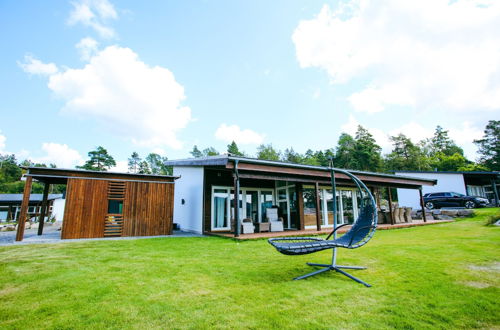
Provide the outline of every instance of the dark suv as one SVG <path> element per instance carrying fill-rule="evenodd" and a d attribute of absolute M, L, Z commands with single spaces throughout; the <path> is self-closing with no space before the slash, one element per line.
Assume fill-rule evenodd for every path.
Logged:
<path fill-rule="evenodd" d="M 434 209 L 444 207 L 464 207 L 469 209 L 485 206 L 490 202 L 486 198 L 475 196 L 467 196 L 459 193 L 451 192 L 437 192 L 435 193 L 428 193 L 423 196 L 424 204 L 427 209 Z"/>

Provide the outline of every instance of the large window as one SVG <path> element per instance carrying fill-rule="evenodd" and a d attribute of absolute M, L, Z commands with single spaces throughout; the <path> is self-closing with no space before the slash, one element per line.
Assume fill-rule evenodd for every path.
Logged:
<path fill-rule="evenodd" d="M 263 222 L 266 218 L 266 210 L 274 205 L 274 193 L 272 189 L 242 188 L 239 194 L 239 211 L 241 219 L 248 218 L 252 219 L 253 222 Z M 211 223 L 211 230 L 231 230 L 231 221 L 234 217 L 234 190 L 229 187 L 212 187 L 212 200 Z"/>

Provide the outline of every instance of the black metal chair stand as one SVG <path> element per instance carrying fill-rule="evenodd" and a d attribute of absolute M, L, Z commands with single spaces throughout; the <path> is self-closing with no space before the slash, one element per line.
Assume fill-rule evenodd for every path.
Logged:
<path fill-rule="evenodd" d="M 349 230 L 342 236 L 337 239 L 337 230 L 348 224 L 343 224 L 337 227 L 336 210 L 336 203 L 334 202 L 333 213 L 334 211 L 334 230 L 324 239 L 313 237 L 295 237 L 273 238 L 267 241 L 281 253 L 287 255 L 299 255 L 308 254 L 328 249 L 332 249 L 332 260 L 331 264 L 327 264 L 307 263 L 307 265 L 315 267 L 322 267 L 322 269 L 294 278 L 294 280 L 299 280 L 320 274 L 327 271 L 335 271 L 344 275 L 351 279 L 368 287 L 372 286 L 341 269 L 366 269 L 366 267 L 354 266 L 337 265 L 336 261 L 337 253 L 337 248 L 343 248 L 352 249 L 360 247 L 367 243 L 374 234 L 377 226 L 377 210 L 375 200 L 369 190 L 363 182 L 347 171 L 335 169 L 349 176 L 354 182 L 362 195 L 360 213 L 358 217 Z M 336 191 L 334 175 L 334 171 L 332 167 L 332 186 L 333 196 L 336 196 Z M 334 240 L 329 240 L 332 236 Z"/>

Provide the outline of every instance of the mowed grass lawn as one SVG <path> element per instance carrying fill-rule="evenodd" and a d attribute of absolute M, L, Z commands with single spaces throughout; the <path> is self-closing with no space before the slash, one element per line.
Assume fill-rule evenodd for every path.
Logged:
<path fill-rule="evenodd" d="M 374 286 L 367 288 L 338 274 L 331 272 L 300 281 L 290 281 L 294 277 L 312 271 L 305 262 L 328 262 L 331 254 L 325 251 L 310 255 L 290 257 L 279 254 L 264 240 L 238 242 L 217 237 L 195 238 L 165 238 L 113 241 L 86 241 L 61 244 L 0 247 L 0 327 L 17 329 L 38 328 L 217 328 L 331 328 L 335 329 L 398 328 L 416 329 L 433 328 L 500 328 L 500 228 L 484 225 L 487 216 L 499 209 L 476 210 L 478 216 L 452 223 L 377 232 L 370 243 L 357 250 L 340 250 L 339 263 L 369 266 L 367 270 L 351 271 Z"/>

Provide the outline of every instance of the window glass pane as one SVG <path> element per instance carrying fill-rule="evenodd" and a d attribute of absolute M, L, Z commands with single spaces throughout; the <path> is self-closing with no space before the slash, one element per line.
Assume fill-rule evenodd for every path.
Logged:
<path fill-rule="evenodd" d="M 286 189 L 278 189 L 278 200 L 286 200 L 287 196 L 286 193 Z"/>
<path fill-rule="evenodd" d="M 273 206 L 273 193 L 270 191 L 262 191 L 261 194 L 261 208 L 262 220 L 265 220 L 267 216 L 266 212 L 267 208 L 269 208 Z"/>
<path fill-rule="evenodd" d="M 305 215 L 310 214 L 315 214 L 316 212 L 316 198 L 315 189 L 313 188 L 305 188 L 303 189 L 304 209 L 304 213 Z"/>
<path fill-rule="evenodd" d="M 122 214 L 123 212 L 123 201 L 121 200 L 109 200 L 108 203 L 108 214 Z"/>
<path fill-rule="evenodd" d="M 227 227 L 227 203 L 229 199 L 228 191 L 225 189 L 214 189 L 213 201 L 214 209 L 213 213 L 214 217 L 213 222 L 213 228 L 223 228 Z"/>

